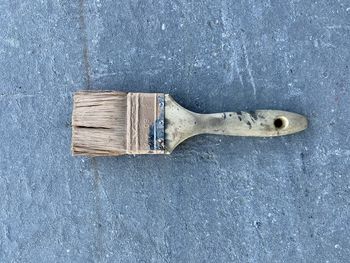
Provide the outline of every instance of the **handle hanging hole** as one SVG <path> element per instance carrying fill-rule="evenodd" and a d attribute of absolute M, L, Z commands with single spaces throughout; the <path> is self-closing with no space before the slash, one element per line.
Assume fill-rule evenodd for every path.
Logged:
<path fill-rule="evenodd" d="M 288 123 L 288 119 L 282 116 L 277 117 L 274 121 L 274 127 L 277 129 L 283 129 L 287 127 L 289 122 Z"/>

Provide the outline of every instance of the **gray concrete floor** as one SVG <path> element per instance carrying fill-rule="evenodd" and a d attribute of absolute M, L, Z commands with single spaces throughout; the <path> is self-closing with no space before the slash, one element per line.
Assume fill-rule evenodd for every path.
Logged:
<path fill-rule="evenodd" d="M 0 0 L 0 262 L 348 262 L 350 257 L 350 93 L 350 2 L 346 0 L 331 1 L 259 0 L 242 1 L 182 0 L 173 1 L 131 0 L 122 1 L 54 0 Z M 291 111 L 307 115 L 311 124 L 307 131 L 291 136 L 269 139 L 202 136 L 185 142 L 170 156 L 128 156 L 116 158 L 73 158 L 70 153 L 72 94 L 79 89 L 110 89 L 114 90 L 169 93 L 185 107 L 198 112 L 238 111 L 271 108 Z"/>

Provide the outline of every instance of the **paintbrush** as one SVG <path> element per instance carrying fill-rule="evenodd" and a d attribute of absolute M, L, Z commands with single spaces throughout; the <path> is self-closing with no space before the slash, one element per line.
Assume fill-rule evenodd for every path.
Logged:
<path fill-rule="evenodd" d="M 170 95 L 161 93 L 130 93 L 111 91 L 93 92 L 89 91 L 75 92 L 72 119 L 72 155 L 103 156 L 114 156 L 126 154 L 169 154 L 182 142 L 190 137 L 201 134 L 210 134 L 240 136 L 268 137 L 292 134 L 307 129 L 307 120 L 304 116 L 286 111 L 272 110 L 258 110 L 254 112 L 229 112 L 209 114 L 201 114 L 189 111 L 178 104 Z"/>

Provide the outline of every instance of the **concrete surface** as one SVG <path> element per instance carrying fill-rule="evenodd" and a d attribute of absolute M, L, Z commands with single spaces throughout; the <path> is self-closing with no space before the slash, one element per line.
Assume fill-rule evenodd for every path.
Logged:
<path fill-rule="evenodd" d="M 331 1 L 269 0 L 229 1 L 191 0 L 161 1 L 144 0 L 106 1 L 70 0 L 0 0 L 0 262 L 349 262 L 350 254 L 350 93 L 350 2 L 346 0 Z M 117 158 L 72 158 L 70 152 L 72 93 L 82 88 L 134 91 L 155 91 L 171 93 L 181 104 L 194 111 L 209 112 L 250 110 L 267 108 L 288 110 L 307 115 L 310 121 L 309 130 L 292 136 L 270 139 L 261 139 L 207 136 L 197 137 L 184 143 L 170 156 L 129 156 Z"/>

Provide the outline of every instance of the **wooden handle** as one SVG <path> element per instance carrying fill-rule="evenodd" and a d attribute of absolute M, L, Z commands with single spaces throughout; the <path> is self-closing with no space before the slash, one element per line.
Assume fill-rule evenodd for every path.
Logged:
<path fill-rule="evenodd" d="M 284 111 L 272 110 L 260 110 L 253 112 L 231 112 L 208 114 L 201 114 L 192 112 L 184 108 L 175 101 L 171 96 L 166 94 L 165 97 L 165 147 L 166 153 L 171 153 L 178 144 L 190 137 L 200 134 L 213 134 L 239 136 L 245 136 L 266 137 L 286 135 L 298 132 L 307 128 L 307 120 L 304 116 L 294 113 Z"/>
<path fill-rule="evenodd" d="M 272 110 L 258 110 L 254 112 L 230 112 L 211 114 L 195 114 L 197 121 L 193 128 L 193 132 L 196 134 L 214 134 L 238 136 L 245 136 L 266 137 L 286 135 L 298 132 L 304 130 L 307 126 L 307 121 L 304 116 L 294 113 L 284 111 Z"/>

